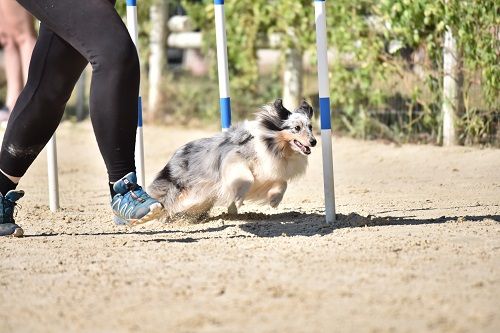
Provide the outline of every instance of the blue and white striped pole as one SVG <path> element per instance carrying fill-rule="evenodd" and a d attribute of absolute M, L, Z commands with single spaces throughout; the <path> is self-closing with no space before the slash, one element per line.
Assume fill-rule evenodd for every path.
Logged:
<path fill-rule="evenodd" d="M 140 185 L 145 186 L 145 175 L 144 154 L 143 131 L 142 108 L 142 100 L 139 94 L 138 101 L 138 120 L 136 136 L 136 140 L 135 155 L 137 178 Z M 138 53 L 139 53 L 138 38 L 137 3 L 136 5 L 137 0 L 126 0 L 127 10 L 127 27 L 130 35 L 136 47 Z"/>
<path fill-rule="evenodd" d="M 220 106 L 221 120 L 222 130 L 225 131 L 231 126 L 231 111 L 230 104 L 229 81 L 228 65 L 227 46 L 225 23 L 224 4 L 224 0 L 214 0 L 215 22 L 216 38 L 217 54 L 218 74 L 219 84 Z"/>
<path fill-rule="evenodd" d="M 331 223 L 335 222 L 336 215 L 335 210 L 335 205 L 334 182 L 333 171 L 331 117 L 330 110 L 329 86 L 328 69 L 327 46 L 326 13 L 325 0 L 314 0 L 315 12 L 316 34 L 317 56 L 318 78 L 321 129 L 323 168 L 323 178 L 324 186 L 325 206 L 326 222 Z"/>
<path fill-rule="evenodd" d="M 218 73 L 219 87 L 220 105 L 221 123 L 222 131 L 227 131 L 231 125 L 231 115 L 230 98 L 228 65 L 227 46 L 224 6 L 224 0 L 214 0 L 215 25 Z M 228 214 L 237 214 L 237 208 L 234 202 L 228 207 Z"/>

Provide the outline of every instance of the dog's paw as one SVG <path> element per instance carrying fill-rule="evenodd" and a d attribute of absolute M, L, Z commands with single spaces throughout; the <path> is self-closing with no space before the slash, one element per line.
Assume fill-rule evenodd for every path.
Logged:
<path fill-rule="evenodd" d="M 242 205 L 246 195 L 250 188 L 252 184 L 252 182 L 244 180 L 239 180 L 233 185 L 234 197 L 234 201 L 237 207 L 239 207 Z"/>
<path fill-rule="evenodd" d="M 238 213 L 238 209 L 235 203 L 234 202 L 230 204 L 228 208 L 228 214 L 232 215 L 236 215 Z"/>
<path fill-rule="evenodd" d="M 272 188 L 268 191 L 267 196 L 269 203 L 272 208 L 276 208 L 280 203 L 282 200 L 287 187 L 287 183 L 285 182 L 278 182 L 274 184 Z"/>
<path fill-rule="evenodd" d="M 276 208 L 281 202 L 283 198 L 283 193 L 276 193 L 269 196 L 269 203 L 272 208 Z"/>

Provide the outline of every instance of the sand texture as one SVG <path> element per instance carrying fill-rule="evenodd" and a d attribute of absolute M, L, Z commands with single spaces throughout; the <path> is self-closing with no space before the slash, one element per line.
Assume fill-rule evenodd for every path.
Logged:
<path fill-rule="evenodd" d="M 451 148 L 411 145 L 398 146 L 377 142 L 364 142 L 341 138 L 333 140 L 338 221 L 333 227 L 323 223 L 323 192 L 320 147 L 313 149 L 307 174 L 290 185 L 279 209 L 246 204 L 237 216 L 229 216 L 218 208 L 205 223 L 193 224 L 182 220 L 167 224 L 156 222 L 130 229 L 113 225 L 109 205 L 106 173 L 89 122 L 74 124 L 66 122 L 58 130 L 61 201 L 62 209 L 56 213 L 49 212 L 45 151 L 19 185 L 27 193 L 20 203 L 17 220 L 25 229 L 25 238 L 0 238 L 0 332 L 364 332 L 500 332 L 500 150 L 461 147 Z M 192 139 L 210 135 L 210 131 L 147 127 L 145 131 L 147 180 L 151 181 L 176 147 Z"/>

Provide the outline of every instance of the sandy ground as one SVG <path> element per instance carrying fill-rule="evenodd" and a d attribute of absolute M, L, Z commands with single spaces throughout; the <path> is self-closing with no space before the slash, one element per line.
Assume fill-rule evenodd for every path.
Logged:
<path fill-rule="evenodd" d="M 89 123 L 75 125 L 67 122 L 58 129 L 61 198 L 62 210 L 54 214 L 48 211 L 46 160 L 44 152 L 19 186 L 27 192 L 16 218 L 27 233 L 22 239 L 0 238 L 0 332 L 430 332 L 500 332 L 500 150 L 407 145 L 402 147 L 382 143 L 335 139 L 334 151 L 338 221 L 333 227 L 324 224 L 320 147 L 312 153 L 307 175 L 290 186 L 279 209 L 247 205 L 237 217 L 225 216 L 220 208 L 205 224 L 190 224 L 180 221 L 169 224 L 155 222 L 133 229 L 112 225 L 108 201 L 106 176 Z M 145 132 L 148 181 L 164 165 L 174 148 L 192 139 L 205 136 L 211 132 L 148 127 Z"/>

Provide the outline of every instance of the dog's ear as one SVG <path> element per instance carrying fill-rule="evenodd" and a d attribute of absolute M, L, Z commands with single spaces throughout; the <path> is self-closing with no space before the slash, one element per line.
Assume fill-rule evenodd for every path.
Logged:
<path fill-rule="evenodd" d="M 280 119 L 284 120 L 288 119 L 291 113 L 291 112 L 286 109 L 283 105 L 283 103 L 282 99 L 276 99 L 273 105 Z"/>
<path fill-rule="evenodd" d="M 296 112 L 300 112 L 306 114 L 309 119 L 312 119 L 313 115 L 313 109 L 311 105 L 307 103 L 308 102 L 304 99 L 300 105 L 295 111 Z"/>

